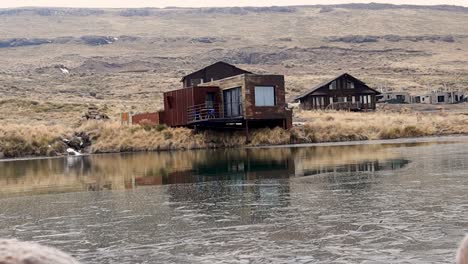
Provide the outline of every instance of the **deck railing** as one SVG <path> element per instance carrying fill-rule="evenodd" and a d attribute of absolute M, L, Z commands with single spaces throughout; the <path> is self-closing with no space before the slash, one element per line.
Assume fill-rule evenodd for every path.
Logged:
<path fill-rule="evenodd" d="M 208 105 L 205 103 L 196 105 L 192 106 L 189 106 L 187 110 L 188 120 L 188 122 L 202 121 L 206 120 L 223 118 L 224 116 L 224 112 L 222 106 L 219 104 L 212 104 Z"/>
<path fill-rule="evenodd" d="M 334 102 L 327 106 L 327 109 L 340 110 L 358 110 L 362 108 L 362 106 L 360 102 Z"/>

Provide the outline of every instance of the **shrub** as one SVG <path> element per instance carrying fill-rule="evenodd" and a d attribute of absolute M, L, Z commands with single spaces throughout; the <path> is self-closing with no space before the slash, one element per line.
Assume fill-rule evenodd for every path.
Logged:
<path fill-rule="evenodd" d="M 164 139 L 167 140 L 171 139 L 173 138 L 173 134 L 169 131 L 164 131 L 163 134 Z"/>
<path fill-rule="evenodd" d="M 403 129 L 402 134 L 401 136 L 408 137 L 418 137 L 426 135 L 426 133 L 421 129 L 415 126 L 411 125 L 409 126 L 407 126 Z"/>
<path fill-rule="evenodd" d="M 379 138 L 384 139 L 392 139 L 399 138 L 401 135 L 401 131 L 400 127 L 389 127 L 391 128 L 386 128 L 382 130 L 379 134 Z"/>
<path fill-rule="evenodd" d="M 167 127 L 167 126 L 163 124 L 159 124 L 155 126 L 156 131 L 160 132 L 168 128 Z"/>

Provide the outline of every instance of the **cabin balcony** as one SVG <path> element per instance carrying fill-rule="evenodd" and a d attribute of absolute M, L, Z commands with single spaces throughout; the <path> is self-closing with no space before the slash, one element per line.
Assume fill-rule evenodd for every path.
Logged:
<path fill-rule="evenodd" d="M 207 104 L 206 103 L 187 107 L 187 119 L 189 124 L 201 124 L 229 122 L 237 122 L 243 120 L 242 108 L 242 104 L 240 103 L 233 105 L 229 105 L 226 107 L 221 104 L 213 104 L 211 103 Z"/>

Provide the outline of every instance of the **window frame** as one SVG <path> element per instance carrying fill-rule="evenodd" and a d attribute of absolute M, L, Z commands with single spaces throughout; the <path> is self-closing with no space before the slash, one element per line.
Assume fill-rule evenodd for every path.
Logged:
<path fill-rule="evenodd" d="M 225 117 L 239 117 L 244 115 L 243 106 L 243 100 L 242 89 L 241 85 L 236 87 L 229 88 L 227 89 L 223 89 L 222 93 L 223 101 L 224 113 Z"/>
<path fill-rule="evenodd" d="M 255 85 L 254 88 L 254 103 L 255 107 L 274 107 L 277 105 L 276 94 L 276 86 L 274 85 Z M 272 88 L 273 90 L 273 105 L 258 105 L 257 102 L 257 87 L 260 88 Z"/>
<path fill-rule="evenodd" d="M 202 78 L 194 78 L 190 79 L 190 86 L 194 87 L 200 85 L 204 83 L 204 79 Z"/>

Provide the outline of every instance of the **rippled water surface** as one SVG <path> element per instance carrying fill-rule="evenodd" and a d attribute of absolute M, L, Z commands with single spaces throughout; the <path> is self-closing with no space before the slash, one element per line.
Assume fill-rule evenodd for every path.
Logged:
<path fill-rule="evenodd" d="M 140 154 L 104 155 L 37 160 L 0 162 L 0 237 L 13 237 L 55 246 L 71 253 L 85 263 L 452 263 L 457 243 L 468 229 L 468 139 L 455 138 L 447 142 L 404 143 L 298 147 Z"/>

